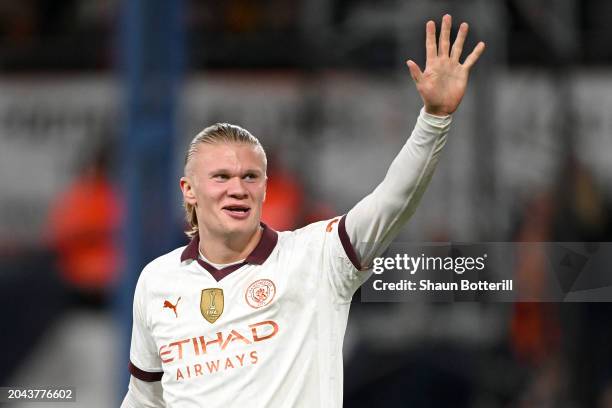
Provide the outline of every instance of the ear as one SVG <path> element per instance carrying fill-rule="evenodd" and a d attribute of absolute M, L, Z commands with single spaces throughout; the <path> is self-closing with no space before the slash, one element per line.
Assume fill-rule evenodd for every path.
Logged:
<path fill-rule="evenodd" d="M 180 182 L 180 186 L 183 196 L 185 202 L 195 206 L 197 202 L 196 199 L 195 193 L 192 182 L 188 177 L 181 177 Z"/>
<path fill-rule="evenodd" d="M 262 202 L 264 202 L 266 201 L 267 187 L 267 182 L 268 178 L 266 175 L 264 182 L 264 193 Z"/>

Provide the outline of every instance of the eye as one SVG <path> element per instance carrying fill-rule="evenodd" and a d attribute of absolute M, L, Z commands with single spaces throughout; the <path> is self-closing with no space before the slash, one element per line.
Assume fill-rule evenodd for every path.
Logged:
<path fill-rule="evenodd" d="M 257 179 L 258 179 L 258 175 L 255 173 L 248 173 L 244 175 L 243 178 L 246 181 L 253 181 Z"/>
<path fill-rule="evenodd" d="M 223 173 L 213 174 L 213 179 L 217 180 L 218 181 L 225 181 L 229 179 L 229 176 L 226 174 Z"/>

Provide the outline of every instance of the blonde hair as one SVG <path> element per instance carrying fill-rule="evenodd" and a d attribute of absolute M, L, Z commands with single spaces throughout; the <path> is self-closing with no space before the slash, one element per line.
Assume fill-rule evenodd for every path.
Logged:
<path fill-rule="evenodd" d="M 207 127 L 195 136 L 190 143 L 185 156 L 184 169 L 185 175 L 187 172 L 187 166 L 193 157 L 197 153 L 199 144 L 227 144 L 231 143 L 252 145 L 261 150 L 264 161 L 264 168 L 268 166 L 265 151 L 259 140 L 248 131 L 240 126 L 224 123 L 217 123 Z M 199 231 L 196 211 L 196 207 L 183 200 L 183 204 L 185 211 L 185 218 L 189 228 L 185 233 L 189 238 L 193 238 Z"/>

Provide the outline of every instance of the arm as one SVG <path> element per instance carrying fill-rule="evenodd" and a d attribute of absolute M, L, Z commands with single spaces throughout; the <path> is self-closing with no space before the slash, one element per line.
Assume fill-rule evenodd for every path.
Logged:
<path fill-rule="evenodd" d="M 380 185 L 369 195 L 362 200 L 347 214 L 345 222 L 347 234 L 356 252 L 361 266 L 365 268 L 369 266 L 374 258 L 382 253 L 397 235 L 402 227 L 413 214 L 430 180 L 445 142 L 451 121 L 451 116 L 457 108 L 464 95 L 470 70 L 484 50 L 484 43 L 480 42 L 462 64 L 459 61 L 468 28 L 466 23 L 461 24 L 455 42 L 450 50 L 450 42 L 451 16 L 446 14 L 443 18 L 438 48 L 435 37 L 435 22 L 429 21 L 426 26 L 426 49 L 427 55 L 426 68 L 424 72 L 411 60 L 407 61 L 409 70 L 423 101 L 424 105 L 411 136 L 391 165 L 386 176 Z"/>
<path fill-rule="evenodd" d="M 148 293 L 146 285 L 147 268 L 144 269 L 139 278 L 135 289 L 133 307 L 133 318 L 132 335 L 130 349 L 130 363 L 128 367 L 131 374 L 127 393 L 120 408 L 137 408 L 141 407 L 152 408 L 162 408 L 166 406 L 163 400 L 163 389 L 161 381 L 163 374 L 161 363 L 156 346 L 147 323 L 147 303 Z"/>
<path fill-rule="evenodd" d="M 152 382 L 148 382 L 142 381 L 132 376 L 131 375 L 128 391 L 121 405 L 121 408 L 161 408 L 166 406 L 163 400 L 163 390 L 160 381 Z"/>

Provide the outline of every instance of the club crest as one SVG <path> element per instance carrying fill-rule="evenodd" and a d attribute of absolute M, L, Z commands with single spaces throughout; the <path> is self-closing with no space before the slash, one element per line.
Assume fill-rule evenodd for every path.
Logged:
<path fill-rule="evenodd" d="M 276 288 L 274 284 L 271 280 L 267 279 L 259 279 L 251 284 L 247 289 L 245 295 L 246 302 L 252 307 L 257 309 L 267 305 L 273 301 L 276 292 Z"/>
<path fill-rule="evenodd" d="M 203 289 L 201 293 L 201 297 L 200 308 L 202 316 L 210 323 L 214 323 L 221 315 L 224 309 L 224 299 L 223 290 L 219 288 L 209 288 L 207 289 Z"/>

